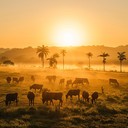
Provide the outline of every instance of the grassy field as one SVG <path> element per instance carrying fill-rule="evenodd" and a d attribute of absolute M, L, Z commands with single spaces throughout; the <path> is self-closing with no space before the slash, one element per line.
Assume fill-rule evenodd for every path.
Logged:
<path fill-rule="evenodd" d="M 34 68 L 22 67 L 0 67 L 0 124 L 0 128 L 4 127 L 8 128 L 9 127 L 20 128 L 18 127 L 43 128 L 128 128 L 128 73 L 108 72 L 95 71 L 77 70 L 68 70 L 62 71 L 64 70 L 50 69 L 45 69 L 33 67 Z M 81 85 L 73 88 L 79 88 L 81 91 L 81 95 L 83 90 L 88 91 L 90 95 L 95 91 L 99 92 L 99 97 L 96 103 L 97 104 L 93 104 L 85 102 L 81 99 L 79 100 L 74 96 L 72 102 L 69 98 L 66 102 L 65 96 L 68 91 L 71 87 L 67 89 L 65 85 L 60 87 L 59 82 L 60 78 L 65 78 L 66 80 L 70 79 L 74 80 L 76 77 L 88 78 L 91 85 Z M 27 95 L 29 88 L 33 83 L 30 78 L 33 74 L 36 79 L 35 83 L 43 84 L 44 88 L 48 88 L 52 91 L 59 91 L 63 92 L 63 106 L 58 109 L 58 102 L 54 100 L 54 106 L 50 105 L 43 104 L 41 98 L 41 93 L 37 92 L 34 94 L 36 95 L 35 99 L 35 103 L 34 107 L 29 107 L 28 102 Z M 4 102 L 1 101 L 5 100 L 5 95 L 12 92 L 18 92 L 19 96 L 19 102 L 17 107 L 14 102 L 10 106 L 6 107 Z M 9 84 L 5 81 L 7 76 L 16 77 L 24 76 L 25 80 L 21 83 L 16 84 L 14 83 Z M 113 78 L 117 79 L 119 83 L 119 87 L 113 86 L 115 85 L 111 86 L 107 83 L 109 78 Z M 46 79 L 46 75 L 56 75 L 57 79 L 55 83 L 50 84 Z M 101 93 L 101 89 L 102 85 L 104 88 L 104 94 Z"/>

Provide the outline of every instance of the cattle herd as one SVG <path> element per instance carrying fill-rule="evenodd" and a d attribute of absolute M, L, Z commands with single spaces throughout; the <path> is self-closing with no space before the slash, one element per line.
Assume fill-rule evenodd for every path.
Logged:
<path fill-rule="evenodd" d="M 49 101 L 50 103 L 50 104 L 54 105 L 54 100 L 58 100 L 59 101 L 59 105 L 62 106 L 63 102 L 64 96 L 63 92 L 50 91 L 49 89 L 45 88 L 44 88 L 43 84 L 33 84 L 30 86 L 30 90 L 27 95 L 27 96 L 29 103 L 29 105 L 34 105 L 34 102 L 36 90 L 39 90 L 42 94 L 42 101 L 43 105 L 45 102 L 48 106 Z M 66 87 L 69 87 L 71 84 L 71 87 L 74 87 L 75 85 L 75 88 L 70 89 L 68 89 L 68 91 L 65 96 L 67 102 L 69 96 L 72 101 L 73 96 L 77 96 L 79 101 L 80 99 L 80 89 L 78 89 L 76 88 L 79 85 L 89 85 L 89 82 L 87 78 L 75 78 L 74 82 L 73 80 L 73 83 L 71 79 L 66 81 Z M 95 103 L 98 98 L 98 92 L 94 91 L 91 95 L 90 97 L 89 94 L 86 90 L 83 90 L 82 93 L 82 97 L 83 101 L 85 101 L 89 102 L 91 100 L 92 105 L 94 103 Z M 17 106 L 18 100 L 18 93 L 8 93 L 10 94 L 6 94 L 5 101 L 5 105 L 8 106 L 9 106 L 13 101 L 17 103 L 16 104 Z M 17 83 L 22 82 L 24 81 L 24 77 L 15 78 L 17 77 L 10 78 L 12 77 L 7 77 L 6 79 L 7 83 L 15 82 Z M 55 82 L 56 80 L 56 76 L 54 75 L 52 76 L 46 76 L 46 80 L 47 78 L 49 82 Z M 119 84 L 117 80 L 115 79 L 109 79 L 109 83 L 110 85 L 114 84 L 119 86 Z M 64 85 L 65 81 L 65 79 L 60 79 L 59 84 L 60 85 Z M 31 76 L 31 79 L 34 83 L 35 81 L 35 77 L 33 76 Z M 104 92 L 103 87 L 101 88 L 102 92 L 103 94 Z M 35 90 L 35 93 L 31 91 L 32 89 Z"/>

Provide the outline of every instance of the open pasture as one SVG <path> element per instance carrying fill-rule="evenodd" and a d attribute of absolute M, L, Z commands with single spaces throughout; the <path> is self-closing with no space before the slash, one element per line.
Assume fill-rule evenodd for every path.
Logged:
<path fill-rule="evenodd" d="M 128 73 L 108 72 L 93 71 L 79 70 L 67 70 L 49 69 L 45 69 L 33 67 L 34 68 L 20 67 L 0 67 L 0 127 L 28 127 L 59 128 L 94 128 L 111 127 L 128 128 L 128 108 L 127 110 L 128 102 Z M 42 94 L 38 91 L 32 90 L 35 94 L 35 103 L 34 107 L 29 106 L 27 95 L 28 91 L 30 91 L 30 87 L 33 83 L 43 84 L 43 88 L 47 88 L 52 91 L 59 91 L 63 93 L 63 104 L 61 108 L 58 104 L 58 101 L 53 101 L 55 106 L 48 104 L 42 104 Z M 1 102 L 4 100 L 7 93 L 12 93 L 14 92 L 18 92 L 18 97 L 19 101 L 17 107 L 14 102 L 9 106 L 5 106 L 5 102 Z M 95 91 L 99 92 L 99 96 L 95 105 L 90 102 L 84 102 L 82 98 L 82 93 L 84 90 L 88 92 L 91 99 L 91 94 Z M 82 85 L 83 84 L 66 87 L 66 81 L 70 79 L 74 82 L 75 78 L 88 78 L 89 81 L 89 85 L 86 84 Z M 75 95 L 71 101 L 68 97 L 67 102 L 65 96 L 70 89 L 76 89 L 76 88 L 80 89 L 80 101 Z M 10 82 L 12 83 L 7 83 L 6 79 L 9 75 L 12 79 L 13 76 L 18 78 L 24 76 L 24 81 L 18 83 Z M 45 77 L 49 75 L 56 75 L 56 81 L 50 83 Z M 119 82 L 119 86 L 113 85 L 109 85 L 109 78 L 114 78 Z M 59 85 L 59 81 L 64 78 L 65 80 L 64 85 Z M 31 81 L 31 75 L 35 75 L 35 82 Z M 104 91 L 103 95 L 101 88 L 103 87 Z"/>

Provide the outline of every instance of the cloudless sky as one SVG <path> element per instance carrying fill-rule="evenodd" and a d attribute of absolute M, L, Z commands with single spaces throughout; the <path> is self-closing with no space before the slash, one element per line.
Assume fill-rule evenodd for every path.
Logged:
<path fill-rule="evenodd" d="M 44 44 L 49 46 L 56 45 L 54 38 L 54 36 L 57 36 L 56 29 L 59 29 L 58 26 L 62 26 L 60 28 L 66 25 L 69 25 L 80 28 L 78 32 L 83 34 L 82 41 L 79 45 L 100 45 L 111 46 L 115 47 L 121 45 L 128 45 L 128 0 L 0 0 L 0 47 L 25 47 L 29 46 L 36 47 Z"/>

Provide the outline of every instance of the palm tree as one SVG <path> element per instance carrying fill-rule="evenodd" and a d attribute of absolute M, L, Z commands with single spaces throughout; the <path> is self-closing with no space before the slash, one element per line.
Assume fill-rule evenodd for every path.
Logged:
<path fill-rule="evenodd" d="M 103 57 L 103 70 L 105 71 L 106 58 L 107 56 L 108 58 L 109 54 L 104 52 L 103 54 L 99 55 L 99 57 Z"/>
<path fill-rule="evenodd" d="M 50 67 L 56 68 L 57 62 L 57 58 L 60 56 L 58 55 L 60 54 L 56 53 L 54 54 L 49 58 L 46 59 L 50 62 L 49 63 Z"/>
<path fill-rule="evenodd" d="M 64 57 L 67 52 L 65 52 L 67 51 L 63 49 L 61 52 L 61 53 L 63 57 L 63 71 L 64 69 Z"/>
<path fill-rule="evenodd" d="M 49 53 L 49 50 L 47 46 L 41 45 L 43 46 L 38 46 L 37 51 L 38 57 L 41 58 L 42 64 L 43 69 L 44 67 L 44 58 L 46 58 Z"/>
<path fill-rule="evenodd" d="M 86 55 L 88 56 L 89 62 L 89 71 L 91 66 L 90 64 L 90 60 L 93 55 L 91 52 L 88 52 Z"/>
<path fill-rule="evenodd" d="M 117 52 L 120 63 L 120 72 L 122 72 L 122 64 L 123 60 L 126 60 L 126 56 L 125 53 L 127 52 Z"/>

